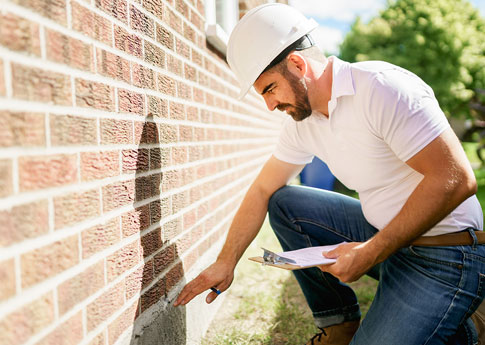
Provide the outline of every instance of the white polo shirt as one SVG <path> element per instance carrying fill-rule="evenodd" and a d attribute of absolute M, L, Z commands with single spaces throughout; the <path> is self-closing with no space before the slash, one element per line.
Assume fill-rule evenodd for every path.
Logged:
<path fill-rule="evenodd" d="M 284 124 L 274 156 L 280 160 L 294 164 L 307 164 L 316 156 L 326 162 L 332 172 L 345 186 L 358 192 L 364 215 L 369 223 L 378 229 L 384 228 L 397 214 L 423 177 L 405 163 L 449 127 L 446 117 L 442 112 L 431 88 L 413 73 L 388 63 L 375 61 L 350 64 L 333 57 L 333 74 L 332 97 L 329 103 L 329 118 L 315 111 L 305 120 L 296 123 L 290 116 Z M 425 235 L 430 236 L 463 230 L 469 227 L 483 230 L 483 214 L 476 196 L 472 195 Z"/>

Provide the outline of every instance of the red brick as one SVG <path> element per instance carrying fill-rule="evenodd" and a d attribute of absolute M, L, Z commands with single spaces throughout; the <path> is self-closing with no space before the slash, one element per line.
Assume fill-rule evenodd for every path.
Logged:
<path fill-rule="evenodd" d="M 144 122 L 135 122 L 135 144 L 139 145 L 140 144 L 159 144 L 159 139 L 158 128 L 156 123 L 149 121 Z"/>
<path fill-rule="evenodd" d="M 163 143 L 173 143 L 177 142 L 178 138 L 178 134 L 177 127 L 173 125 L 167 124 L 161 124 L 160 127 L 160 142 Z"/>
<path fill-rule="evenodd" d="M 39 25 L 10 13 L 5 13 L 0 15 L 0 21 L 2 24 L 0 27 L 0 44 L 11 50 L 19 52 L 25 52 L 32 55 L 41 56 L 40 46 Z"/>
<path fill-rule="evenodd" d="M 161 25 L 157 23 L 156 28 L 156 40 L 163 45 L 169 49 L 172 50 L 174 49 L 174 39 L 173 35 L 168 29 Z"/>
<path fill-rule="evenodd" d="M 93 46 L 63 34 L 59 32 L 47 29 L 46 34 L 47 58 L 52 61 L 68 65 L 72 67 L 88 71 L 94 71 L 93 56 Z"/>
<path fill-rule="evenodd" d="M 83 231 L 81 235 L 82 251 L 83 259 L 87 258 L 119 242 L 121 238 L 120 231 L 120 227 L 119 218 L 117 217 L 112 219 L 106 223 L 97 225 L 88 229 Z"/>
<path fill-rule="evenodd" d="M 122 172 L 125 173 L 143 172 L 149 170 L 149 149 L 129 149 L 122 151 Z"/>
<path fill-rule="evenodd" d="M 87 181 L 103 179 L 109 177 L 115 176 L 119 174 L 119 151 L 103 151 L 99 152 L 81 152 L 81 181 Z"/>
<path fill-rule="evenodd" d="M 172 55 L 167 55 L 167 66 L 169 71 L 180 76 L 182 76 L 182 61 L 176 57 Z"/>
<path fill-rule="evenodd" d="M 126 24 L 127 22 L 127 0 L 96 0 L 95 2 L 97 7 L 102 9 L 105 12 L 111 16 L 121 21 Z"/>
<path fill-rule="evenodd" d="M 180 125 L 179 128 L 179 140 L 182 141 L 192 141 L 193 139 L 193 127 Z"/>
<path fill-rule="evenodd" d="M 114 344 L 121 334 L 132 325 L 137 317 L 139 308 L 138 302 L 135 302 L 129 307 L 108 326 L 109 342 L 110 345 Z"/>
<path fill-rule="evenodd" d="M 102 332 L 94 337 L 89 344 L 90 345 L 106 345 L 105 338 L 105 334 L 107 331 L 105 328 Z"/>
<path fill-rule="evenodd" d="M 31 9 L 33 13 L 47 18 L 55 21 L 65 26 L 67 23 L 66 0 L 13 0 L 13 2 L 18 4 L 23 7 Z"/>
<path fill-rule="evenodd" d="M 142 12 L 138 10 L 135 6 L 131 5 L 130 9 L 130 13 L 131 21 L 130 19 L 132 29 L 148 36 L 153 39 L 155 38 L 154 31 L 155 26 L 154 21 L 147 16 Z"/>
<path fill-rule="evenodd" d="M 164 20 L 164 16 L 163 15 L 165 11 L 164 7 L 165 5 L 163 0 L 143 0 L 143 5 L 146 10 L 157 17 L 159 19 Z"/>
<path fill-rule="evenodd" d="M 5 197 L 13 194 L 13 179 L 12 162 L 11 160 L 3 159 L 5 160 L 0 160 L 0 197 Z"/>
<path fill-rule="evenodd" d="M 147 88 L 153 90 L 155 89 L 155 73 L 152 69 L 148 68 L 136 63 L 132 63 L 132 67 L 133 85 L 142 88 Z"/>
<path fill-rule="evenodd" d="M 0 246 L 7 246 L 31 238 L 39 236 L 48 232 L 48 202 L 45 200 L 35 202 L 14 207 L 10 210 L 0 211 L 0 223 L 4 225 L 0 229 Z"/>
<path fill-rule="evenodd" d="M 80 79 L 76 79 L 75 83 L 76 101 L 76 106 L 86 107 L 90 107 L 103 110 L 112 111 L 114 110 L 114 92 L 113 87 L 100 83 Z"/>
<path fill-rule="evenodd" d="M 195 82 L 197 81 L 197 73 L 195 67 L 191 66 L 187 64 L 184 64 L 184 78 L 192 81 Z"/>
<path fill-rule="evenodd" d="M 161 174 L 157 173 L 152 175 L 140 177 L 136 178 L 136 195 L 135 197 L 136 201 L 140 201 L 151 198 L 160 194 L 160 184 Z"/>
<path fill-rule="evenodd" d="M 148 265 L 146 264 L 127 276 L 125 279 L 125 286 L 126 300 L 130 299 L 141 291 L 144 278 L 143 278 L 145 274 L 150 274 L 150 270 L 153 270 L 153 264 L 150 260 Z M 151 273 L 153 276 L 152 272 Z"/>
<path fill-rule="evenodd" d="M 132 113 L 143 116 L 144 112 L 144 97 L 142 94 L 122 89 L 118 89 L 118 96 L 119 112 L 128 113 Z"/>
<path fill-rule="evenodd" d="M 2 283 L 0 286 L 0 301 L 7 299 L 15 295 L 16 291 L 15 265 L 14 259 L 9 259 L 4 261 L 0 262 L 0 280 Z"/>
<path fill-rule="evenodd" d="M 4 72 L 4 63 L 0 58 L 0 96 L 5 96 L 6 94 L 6 90 Z"/>
<path fill-rule="evenodd" d="M 167 101 L 157 97 L 148 95 L 148 109 L 149 115 L 158 117 L 163 118 L 168 118 L 168 110 Z"/>
<path fill-rule="evenodd" d="M 48 156 L 23 157 L 19 158 L 19 183 L 21 191 L 27 191 L 53 187 L 76 183 L 77 181 L 77 176 L 76 155 L 60 155 Z"/>
<path fill-rule="evenodd" d="M 54 311 L 54 303 L 52 293 L 51 291 L 41 297 L 21 307 L 8 315 L 0 321 L 0 331 L 2 335 L 0 339 L 0 344 L 4 345 L 21 344 L 25 342 L 31 337 L 46 327 L 53 322 L 55 318 Z"/>
<path fill-rule="evenodd" d="M 56 146 L 83 145 L 97 145 L 97 120 L 92 118 L 86 118 L 68 115 L 66 116 L 54 115 L 50 115 L 50 119 L 51 145 Z"/>
<path fill-rule="evenodd" d="M 45 146 L 45 118 L 44 114 L 36 113 L 22 113 L 0 112 L 0 126 L 2 135 L 0 137 L 0 146 L 8 147 L 13 146 Z"/>
<path fill-rule="evenodd" d="M 169 198 L 162 198 L 164 199 L 153 201 L 150 205 L 150 215 L 151 223 L 154 224 L 160 221 L 161 219 L 170 215 L 171 205 L 170 207 L 170 202 Z"/>
<path fill-rule="evenodd" d="M 142 39 L 135 34 L 130 34 L 124 29 L 118 26 L 115 26 L 114 33 L 114 37 L 115 47 L 127 53 L 135 56 L 142 59 Z"/>
<path fill-rule="evenodd" d="M 111 46 L 113 41 L 112 26 L 109 21 L 74 1 L 75 2 L 71 2 L 72 24 L 74 30 L 82 33 L 94 39 L 102 42 L 110 46 Z"/>
<path fill-rule="evenodd" d="M 70 237 L 31 251 L 21 256 L 21 271 L 22 287 L 26 288 L 36 284 L 44 280 L 54 276 L 71 267 L 79 262 L 78 243 L 78 236 L 75 235 Z"/>
<path fill-rule="evenodd" d="M 73 316 L 69 319 L 57 327 L 50 333 L 37 343 L 40 345 L 71 345 L 78 344 L 82 340 L 83 336 L 83 321 L 82 312 L 79 312 Z"/>
<path fill-rule="evenodd" d="M 162 148 L 164 149 L 156 148 L 152 148 L 154 149 L 150 149 L 150 169 L 159 169 L 159 168 L 168 166 L 170 161 L 170 152 L 169 148 Z"/>
<path fill-rule="evenodd" d="M 192 92 L 191 88 L 188 84 L 181 82 L 178 81 L 177 84 L 177 93 L 178 97 L 188 100 L 191 100 L 192 98 Z"/>
<path fill-rule="evenodd" d="M 83 301 L 88 297 L 104 287 L 104 262 L 102 260 L 97 263 L 89 267 L 74 277 L 64 282 L 58 286 L 58 306 L 60 315 L 64 314 L 71 309 L 77 304 Z"/>
<path fill-rule="evenodd" d="M 172 164 L 176 165 L 179 164 L 184 164 L 188 162 L 188 152 L 187 147 L 172 147 L 171 150 L 171 160 Z"/>
<path fill-rule="evenodd" d="M 127 205 L 135 201 L 135 180 L 124 181 L 116 182 L 107 186 L 103 187 L 103 211 L 108 212 L 120 207 Z"/>
<path fill-rule="evenodd" d="M 155 45 L 149 42 L 145 41 L 144 45 L 145 55 L 145 61 L 151 63 L 160 68 L 165 68 L 165 52 L 161 49 Z"/>
<path fill-rule="evenodd" d="M 155 277 L 158 277 L 169 265 L 175 261 L 177 255 L 174 244 L 171 244 L 171 245 L 167 247 L 159 253 L 157 253 L 154 257 L 154 269 Z"/>
<path fill-rule="evenodd" d="M 168 222 L 163 225 L 162 237 L 164 242 L 167 241 L 171 240 L 175 237 L 182 232 L 182 226 L 181 222 L 179 218 L 176 219 Z"/>
<path fill-rule="evenodd" d="M 184 105 L 180 103 L 171 102 L 169 103 L 170 111 L 170 118 L 172 119 L 185 120 L 186 118 Z"/>
<path fill-rule="evenodd" d="M 197 44 L 197 39 L 195 30 L 187 23 L 185 21 L 183 24 L 183 34 L 186 39 L 196 44 Z"/>
<path fill-rule="evenodd" d="M 182 279 L 184 274 L 183 272 L 183 268 L 182 263 L 178 263 L 167 273 L 165 277 L 166 287 L 166 291 L 168 292 Z"/>
<path fill-rule="evenodd" d="M 161 229 L 159 228 L 158 228 L 144 235 L 141 239 L 141 245 L 143 249 L 143 256 L 146 257 L 152 254 L 162 247 L 161 233 Z"/>
<path fill-rule="evenodd" d="M 98 189 L 94 189 L 86 192 L 76 193 L 72 193 L 54 198 L 54 215 L 55 229 L 59 229 L 71 225 L 75 224 L 100 215 L 100 195 Z"/>
<path fill-rule="evenodd" d="M 130 62 L 117 55 L 100 48 L 97 48 L 96 50 L 97 72 L 105 76 L 121 80 L 129 83 L 131 82 L 130 71 Z"/>
<path fill-rule="evenodd" d="M 188 19 L 189 15 L 189 9 L 187 5 L 184 1 L 185 0 L 175 0 L 175 5 L 176 9 L 183 17 Z"/>
<path fill-rule="evenodd" d="M 204 99 L 205 92 L 199 88 L 193 87 L 193 93 L 194 101 L 201 103 L 204 103 L 205 97 Z"/>
<path fill-rule="evenodd" d="M 182 34 L 182 19 L 170 9 L 168 8 L 167 7 L 166 15 L 169 25 L 172 28 L 179 33 Z"/>
<path fill-rule="evenodd" d="M 165 94 L 172 96 L 176 96 L 176 85 L 175 80 L 170 77 L 167 76 L 159 73 L 158 76 L 158 91 Z"/>
<path fill-rule="evenodd" d="M 133 143 L 133 124 L 131 121 L 127 121 L 108 119 L 100 119 L 101 135 L 101 144 L 115 144 L 117 145 Z"/>
<path fill-rule="evenodd" d="M 108 282 L 110 282 L 117 278 L 117 277 L 135 266 L 140 262 L 141 256 L 140 250 L 139 241 L 136 241 L 131 243 L 120 249 L 106 259 L 107 272 Z"/>
<path fill-rule="evenodd" d="M 145 229 L 149 227 L 150 223 L 150 214 L 149 205 L 144 205 L 128 212 L 122 215 L 122 231 L 124 238 L 140 232 Z"/>
<path fill-rule="evenodd" d="M 141 296 L 141 311 L 142 313 L 156 303 L 164 296 L 166 291 L 165 288 L 165 284 L 164 280 L 159 280 L 148 290 Z"/>
<path fill-rule="evenodd" d="M 86 307 L 87 317 L 87 331 L 90 332 L 111 316 L 114 312 L 122 307 L 124 303 L 124 282 L 120 282 L 95 300 Z"/>
<path fill-rule="evenodd" d="M 14 98 L 47 103 L 51 102 L 57 105 L 72 105 L 71 94 L 71 87 L 70 78 L 67 76 L 62 74 L 30 67 L 16 64 L 12 65 L 13 94 Z"/>
<path fill-rule="evenodd" d="M 181 40 L 176 38 L 175 40 L 176 46 L 176 52 L 180 55 L 184 57 L 189 60 L 190 60 L 190 47 L 185 43 Z"/>

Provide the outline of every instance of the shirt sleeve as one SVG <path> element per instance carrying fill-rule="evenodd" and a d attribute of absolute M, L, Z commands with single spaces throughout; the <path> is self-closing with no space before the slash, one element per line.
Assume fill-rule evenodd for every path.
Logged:
<path fill-rule="evenodd" d="M 293 119 L 289 118 L 284 122 L 276 148 L 273 154 L 276 158 L 282 161 L 292 164 L 297 164 L 299 165 L 311 163 L 313 159 L 314 155 L 305 151 L 303 148 L 303 145 L 299 137 L 299 133 L 297 123 Z"/>
<path fill-rule="evenodd" d="M 376 135 L 386 142 L 399 159 L 407 161 L 420 151 L 450 126 L 435 97 L 431 88 L 418 77 L 410 72 L 399 69 L 394 69 L 376 75 L 369 89 L 368 106 L 368 120 Z"/>

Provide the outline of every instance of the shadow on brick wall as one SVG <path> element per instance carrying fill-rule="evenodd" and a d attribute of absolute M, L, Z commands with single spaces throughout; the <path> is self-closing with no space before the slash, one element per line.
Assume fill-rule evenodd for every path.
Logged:
<path fill-rule="evenodd" d="M 164 153 L 161 149 L 157 126 L 152 120 L 153 116 L 149 115 L 143 124 L 143 128 L 135 128 L 135 139 L 138 144 L 136 152 L 136 165 L 135 198 L 136 211 L 139 221 L 139 231 L 144 263 L 142 272 L 138 272 L 138 291 L 143 291 L 138 301 L 135 326 L 130 339 L 130 345 L 156 345 L 160 344 L 185 345 L 187 341 L 186 328 L 186 307 L 173 307 L 173 293 L 168 297 L 169 293 L 173 288 L 184 276 L 183 267 L 180 262 L 174 265 L 178 260 L 178 252 L 175 244 L 166 245 L 162 231 L 161 219 L 170 213 L 169 198 L 161 198 L 160 191 L 162 175 L 158 170 L 165 164 Z"/>

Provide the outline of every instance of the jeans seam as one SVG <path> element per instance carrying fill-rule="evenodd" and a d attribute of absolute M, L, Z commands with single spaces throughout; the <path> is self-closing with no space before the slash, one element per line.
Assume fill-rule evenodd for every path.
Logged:
<path fill-rule="evenodd" d="M 462 269 L 463 268 L 463 264 L 457 264 L 431 258 L 416 253 L 414 249 L 417 246 L 412 245 L 410 247 L 409 245 L 409 250 L 413 256 L 417 257 L 417 258 L 431 262 L 438 264 L 456 268 L 458 269 Z"/>
<path fill-rule="evenodd" d="M 302 218 L 294 218 L 289 220 L 296 225 L 297 222 L 302 222 L 317 226 L 323 229 L 331 232 L 336 235 L 343 237 L 349 241 L 354 241 L 351 238 L 338 232 L 336 229 L 320 224 L 308 219 Z M 303 234 L 303 232 L 299 231 L 299 232 Z"/>

